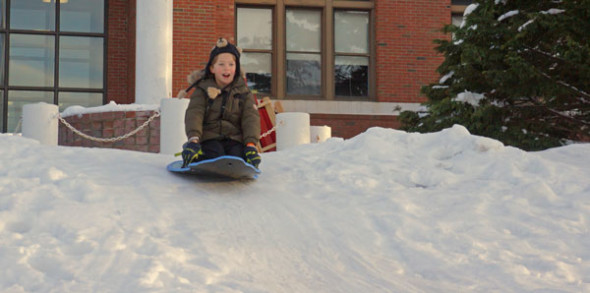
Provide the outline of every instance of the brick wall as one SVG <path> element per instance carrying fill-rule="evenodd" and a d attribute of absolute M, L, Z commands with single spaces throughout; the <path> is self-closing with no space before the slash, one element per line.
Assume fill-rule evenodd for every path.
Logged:
<path fill-rule="evenodd" d="M 186 76 L 195 69 L 203 69 L 207 63 L 210 51 L 219 37 L 226 37 L 230 42 L 235 43 L 234 34 L 234 22 L 235 16 L 233 0 L 174 0 L 173 5 L 173 94 L 174 96 L 179 90 L 188 87 Z"/>
<path fill-rule="evenodd" d="M 443 56 L 434 51 L 435 45 L 432 40 L 446 38 L 441 30 L 444 24 L 450 23 L 451 12 L 450 7 L 450 0 L 399 0 L 395 1 L 385 0 L 375 0 L 376 14 L 376 63 L 377 85 L 377 100 L 383 102 L 424 102 L 426 98 L 420 96 L 420 87 L 438 79 L 439 75 L 435 70 L 444 60 Z"/>
<path fill-rule="evenodd" d="M 386 102 L 424 102 L 426 97 L 420 96 L 420 87 L 440 78 L 435 69 L 443 62 L 443 57 L 435 52 L 433 40 L 446 37 L 441 31 L 442 26 L 450 22 L 451 9 L 449 0 L 375 0 L 375 29 L 377 101 Z M 206 64 L 209 52 L 218 37 L 223 36 L 235 43 L 234 23 L 235 19 L 234 0 L 173 0 L 173 95 L 187 87 L 186 75 L 196 69 L 202 69 Z M 135 16 L 136 0 L 108 0 L 109 6 L 108 35 L 108 63 L 107 78 L 108 100 L 123 104 L 133 103 L 135 99 Z M 366 116 L 316 114 L 312 116 L 312 125 L 330 125 L 335 136 L 348 138 L 364 131 L 367 127 L 378 126 L 397 128 L 399 124 L 396 117 L 371 115 Z"/>
<path fill-rule="evenodd" d="M 91 137 L 104 139 L 113 138 L 118 138 L 135 130 L 145 123 L 153 115 L 155 111 L 129 111 L 127 112 L 112 112 L 92 113 L 80 115 L 75 115 L 64 118 L 72 127 Z M 157 116 L 144 128 L 135 134 L 127 138 L 110 142 L 100 142 L 80 136 L 62 123 L 59 123 L 58 138 L 58 145 L 63 146 L 96 147 L 121 149 L 156 153 L 160 152 L 160 120 Z M 344 115 L 322 114 L 311 114 L 310 124 L 316 126 L 331 126 L 332 137 L 341 137 L 347 139 L 362 133 L 371 127 L 398 128 L 399 124 L 396 116 L 374 115 Z"/>
<path fill-rule="evenodd" d="M 76 129 L 87 135 L 97 138 L 113 138 L 120 137 L 133 131 L 146 122 L 155 113 L 152 111 L 130 111 L 128 112 L 114 112 L 92 113 L 80 115 L 69 116 L 64 119 Z M 124 149 L 129 150 L 158 153 L 160 150 L 160 121 L 158 116 L 144 128 L 134 135 L 124 139 L 112 142 L 98 142 L 83 137 L 75 133 L 62 123 L 59 123 L 58 138 L 58 144 L 64 146 L 73 146 L 94 147 Z"/>
<path fill-rule="evenodd" d="M 331 126 L 332 137 L 341 137 L 347 139 L 355 136 L 366 131 L 369 127 L 399 128 L 400 124 L 396 116 L 380 115 L 351 115 L 329 114 L 311 114 L 310 121 L 311 125 L 318 126 Z"/>
<path fill-rule="evenodd" d="M 135 102 L 134 94 L 135 90 L 135 20 L 136 16 L 135 7 L 136 0 L 108 0 L 108 13 L 107 71 L 107 102 L 114 101 L 119 104 L 129 104 Z"/>

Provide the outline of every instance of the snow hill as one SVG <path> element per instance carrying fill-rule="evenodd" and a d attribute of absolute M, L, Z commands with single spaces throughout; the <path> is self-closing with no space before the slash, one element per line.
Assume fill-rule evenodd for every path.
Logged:
<path fill-rule="evenodd" d="M 590 144 L 577 144 L 539 152 L 525 152 L 490 139 L 472 135 L 460 125 L 437 133 L 413 134 L 377 127 L 349 140 L 334 138 L 320 144 L 311 144 L 262 155 L 262 175 L 254 182 L 206 180 L 169 173 L 164 169 L 173 156 L 108 149 L 42 146 L 33 140 L 1 133 L 0 139 L 0 292 L 546 292 L 590 292 Z"/>

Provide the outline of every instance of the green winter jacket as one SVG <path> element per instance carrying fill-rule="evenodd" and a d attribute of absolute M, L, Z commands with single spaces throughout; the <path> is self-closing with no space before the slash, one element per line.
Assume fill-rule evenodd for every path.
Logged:
<path fill-rule="evenodd" d="M 219 91 L 214 78 L 206 78 L 198 81 L 196 88 L 190 98 L 190 102 L 185 114 L 185 130 L 188 138 L 195 137 L 199 137 L 200 142 L 213 139 L 221 139 L 228 138 L 240 142 L 244 144 L 251 143 L 257 144 L 259 142 L 260 130 L 260 118 L 256 102 L 253 95 L 247 87 L 243 79 L 239 78 L 231 84 L 226 87 L 217 95 Z M 221 110 L 225 100 L 225 109 Z"/>

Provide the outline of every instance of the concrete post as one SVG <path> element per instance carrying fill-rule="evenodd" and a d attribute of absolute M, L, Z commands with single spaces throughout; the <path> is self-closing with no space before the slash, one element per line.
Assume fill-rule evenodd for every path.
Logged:
<path fill-rule="evenodd" d="M 45 145 L 51 145 L 55 146 L 58 145 L 58 117 L 59 113 L 58 106 L 56 105 L 44 103 L 38 103 L 34 104 L 27 104 L 23 106 L 22 136 L 34 139 Z"/>

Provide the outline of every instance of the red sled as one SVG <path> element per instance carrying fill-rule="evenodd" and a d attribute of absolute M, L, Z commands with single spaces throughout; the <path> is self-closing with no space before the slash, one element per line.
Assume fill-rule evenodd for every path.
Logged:
<path fill-rule="evenodd" d="M 276 121 L 276 113 L 282 112 L 282 107 L 280 102 L 275 102 L 273 107 L 273 104 L 269 97 L 265 97 L 260 101 L 258 101 L 258 110 L 260 115 L 261 133 L 260 144 L 259 148 L 261 152 L 265 152 L 276 151 L 276 133 L 275 129 Z"/>

